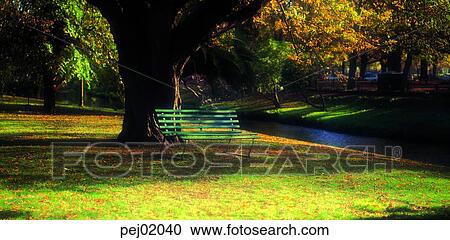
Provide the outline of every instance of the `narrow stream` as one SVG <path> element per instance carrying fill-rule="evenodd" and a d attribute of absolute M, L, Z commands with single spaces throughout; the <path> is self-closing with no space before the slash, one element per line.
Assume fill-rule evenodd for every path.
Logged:
<path fill-rule="evenodd" d="M 376 153 L 384 154 L 385 146 L 398 146 L 402 147 L 403 153 L 403 158 L 428 163 L 432 163 L 441 165 L 450 166 L 450 148 L 444 145 L 418 144 L 405 141 L 379 138 L 358 136 L 333 132 L 331 131 L 309 128 L 300 126 L 283 124 L 271 122 L 251 121 L 242 121 L 241 125 L 243 129 L 255 132 L 304 141 L 321 144 L 329 145 L 337 147 L 344 147 L 358 145 L 364 145 L 375 146 Z"/>

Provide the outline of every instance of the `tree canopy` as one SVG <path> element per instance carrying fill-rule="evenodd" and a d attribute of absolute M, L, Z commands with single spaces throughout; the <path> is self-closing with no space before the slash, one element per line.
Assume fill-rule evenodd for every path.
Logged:
<path fill-rule="evenodd" d="M 112 94 L 119 89 L 119 82 L 117 61 L 118 57 L 114 41 L 110 33 L 108 24 L 98 10 L 81 0 L 62 1 L 58 0 L 42 1 L 18 1 L 6 0 L 1 6 L 2 10 L 0 32 L 0 40 L 3 47 L 0 55 L 3 60 L 1 70 L 5 72 L 1 81 L 5 85 L 20 85 L 26 82 L 31 82 L 33 87 L 32 91 L 39 92 L 42 85 L 51 85 L 43 91 L 52 95 L 51 91 L 56 91 L 60 86 L 69 84 L 73 81 L 85 81 L 88 87 L 97 87 L 108 82 L 117 89 L 108 93 Z M 54 106 L 54 97 L 47 109 L 51 113 Z"/>

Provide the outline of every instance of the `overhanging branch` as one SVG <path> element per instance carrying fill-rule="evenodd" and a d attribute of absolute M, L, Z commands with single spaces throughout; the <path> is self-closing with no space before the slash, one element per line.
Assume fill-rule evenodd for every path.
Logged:
<path fill-rule="evenodd" d="M 218 25 L 225 25 L 232 26 L 249 18 L 252 16 L 262 7 L 266 0 L 254 0 L 247 3 L 243 0 L 229 0 L 225 1 L 209 0 L 205 0 L 199 5 L 192 9 L 182 22 L 175 27 L 172 31 L 172 56 L 177 56 L 184 57 L 194 50 L 197 46 L 209 38 Z"/>

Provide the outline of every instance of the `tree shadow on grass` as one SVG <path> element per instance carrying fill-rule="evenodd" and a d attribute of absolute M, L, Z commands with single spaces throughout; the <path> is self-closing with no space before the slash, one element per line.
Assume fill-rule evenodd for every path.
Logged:
<path fill-rule="evenodd" d="M 56 114 L 69 115 L 76 115 L 91 116 L 104 115 L 109 116 L 122 115 L 122 112 L 116 111 L 111 110 L 107 111 L 101 109 L 85 108 L 81 108 L 75 107 L 68 105 L 67 106 L 63 105 L 57 105 L 55 112 Z M 2 104 L 0 101 L 0 112 L 11 113 L 22 113 L 40 115 L 46 115 L 43 112 L 43 107 L 38 105 L 33 105 L 11 104 Z"/>
<path fill-rule="evenodd" d="M 109 138 L 102 139 L 94 138 L 76 138 L 80 134 L 67 133 L 69 134 L 57 134 L 64 138 L 34 139 L 28 139 L 8 138 L 0 136 L 3 139 L 0 139 L 0 147 L 3 146 L 51 146 L 52 143 L 57 144 L 68 144 L 73 143 L 71 144 L 82 143 L 113 143 L 111 144 L 117 143 L 117 139 Z M 35 137 L 40 135 L 47 136 L 43 133 L 41 134 L 31 133 L 29 135 L 23 134 L 23 136 L 27 136 L 32 135 Z M 64 139 L 65 136 L 68 139 Z"/>
<path fill-rule="evenodd" d="M 1 210 L 0 213 L 0 220 L 11 220 L 23 218 L 29 218 L 27 217 L 31 214 L 29 212 L 25 212 L 10 210 Z"/>
<path fill-rule="evenodd" d="M 450 220 L 450 206 L 441 206 L 439 207 L 434 207 L 417 209 L 413 209 L 409 207 L 401 207 L 389 208 L 385 211 L 389 214 L 385 217 L 373 218 L 367 218 L 370 220 L 389 220 L 387 219 L 394 220 Z"/>

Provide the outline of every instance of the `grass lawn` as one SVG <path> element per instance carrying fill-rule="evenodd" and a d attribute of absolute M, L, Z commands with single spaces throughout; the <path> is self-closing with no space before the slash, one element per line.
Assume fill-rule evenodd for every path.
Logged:
<path fill-rule="evenodd" d="M 310 175 L 290 173 L 282 174 L 263 174 L 250 168 L 242 174 L 215 176 L 200 175 L 194 178 L 177 178 L 166 176 L 160 168 L 152 177 L 141 177 L 138 169 L 133 169 L 127 177 L 102 180 L 92 178 L 80 167 L 66 167 L 67 176 L 65 180 L 51 180 L 52 167 L 49 142 L 54 141 L 95 140 L 113 139 L 120 131 L 121 117 L 109 111 L 104 113 L 80 110 L 72 112 L 62 106 L 60 110 L 67 111 L 65 115 L 57 116 L 40 115 L 21 106 L 15 110 L 11 107 L 15 104 L 11 101 L 8 108 L 0 108 L 0 219 L 382 219 L 386 218 L 415 219 L 450 218 L 450 188 L 449 169 L 400 160 L 396 161 L 393 171 L 389 173 L 379 170 L 369 173 L 347 171 L 343 173 Z M 313 148 L 334 155 L 335 148 L 270 136 L 261 135 L 261 142 L 277 147 L 283 144 L 293 145 L 299 156 L 306 156 L 306 150 Z M 277 165 L 264 156 L 257 156 L 251 159 L 263 167 Z M 279 150 L 273 150 L 269 155 L 277 156 Z M 355 157 L 350 160 L 357 163 L 362 160 Z M 334 161 L 324 160 L 317 155 L 317 161 Z M 73 146 L 74 151 L 80 147 Z"/>
<path fill-rule="evenodd" d="M 327 107 L 326 111 L 322 111 L 306 104 L 301 100 L 288 96 L 283 100 L 282 109 L 273 109 L 273 105 L 270 101 L 256 97 L 251 97 L 234 101 L 215 104 L 216 107 L 234 108 L 239 110 L 249 118 L 267 121 L 267 120 L 290 124 L 296 124 L 352 134 L 409 140 L 419 142 L 450 143 L 450 96 L 437 96 L 416 95 L 397 97 L 348 95 L 344 94 L 324 96 Z"/>

